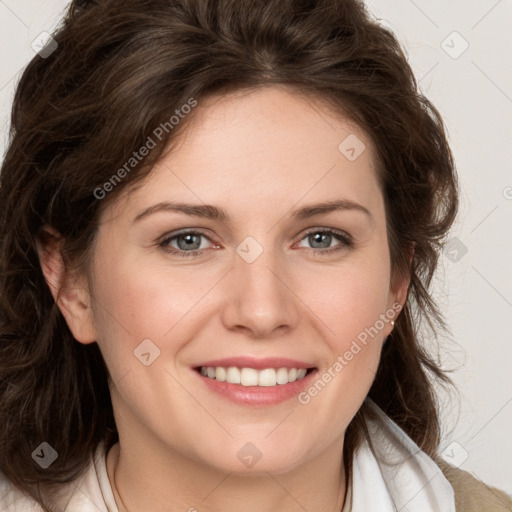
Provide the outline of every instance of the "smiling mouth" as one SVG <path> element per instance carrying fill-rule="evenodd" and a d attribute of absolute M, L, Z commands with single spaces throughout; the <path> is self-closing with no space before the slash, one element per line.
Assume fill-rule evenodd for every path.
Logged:
<path fill-rule="evenodd" d="M 216 366 L 218 367 L 208 366 L 201 366 L 194 369 L 204 377 L 231 384 L 238 384 L 244 386 L 248 386 L 271 387 L 283 385 L 302 380 L 308 374 L 315 370 L 315 368 L 272 368 L 256 369 L 248 367 L 241 368 L 232 366 L 228 367 Z"/>

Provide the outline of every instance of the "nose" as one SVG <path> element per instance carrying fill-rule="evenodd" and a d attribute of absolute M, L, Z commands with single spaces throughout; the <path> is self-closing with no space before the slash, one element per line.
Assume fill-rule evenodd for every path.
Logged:
<path fill-rule="evenodd" d="M 246 260 L 237 253 L 234 257 L 234 266 L 229 274 L 230 278 L 226 284 L 227 288 L 226 301 L 223 308 L 222 321 L 227 329 L 243 332 L 253 338 L 269 338 L 281 336 L 296 326 L 300 317 L 300 302 L 293 290 L 293 285 L 291 274 L 284 261 L 277 259 L 271 250 L 264 250 L 254 261 Z"/>

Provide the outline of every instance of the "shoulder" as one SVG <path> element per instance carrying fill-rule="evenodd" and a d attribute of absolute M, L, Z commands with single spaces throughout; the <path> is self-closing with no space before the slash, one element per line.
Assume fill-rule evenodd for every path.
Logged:
<path fill-rule="evenodd" d="M 467 471 L 452 466 L 439 457 L 435 461 L 454 489 L 456 508 L 456 512 L 512 512 L 512 498 L 502 491 L 487 485 Z"/>
<path fill-rule="evenodd" d="M 73 512 L 116 512 L 117 510 L 108 479 L 105 463 L 105 448 L 101 442 L 94 454 L 91 454 L 90 462 L 74 480 L 62 484 L 57 488 L 49 492 L 46 488 L 43 492 L 46 502 L 51 503 L 52 509 Z M 29 496 L 16 487 L 0 470 L 0 512 L 44 512 L 43 508 Z"/>
<path fill-rule="evenodd" d="M 5 475 L 1 470 L 0 473 L 0 509 L 3 512 L 41 512 L 44 510 L 35 501 L 16 487 Z"/>
<path fill-rule="evenodd" d="M 419 476 L 427 484 L 432 483 L 438 496 L 449 495 L 450 509 L 458 512 L 512 512 L 512 497 L 500 490 L 489 486 L 468 472 L 452 466 L 439 456 L 431 456 L 422 451 L 415 442 L 372 401 L 368 400 L 368 407 L 365 413 L 370 437 L 379 442 L 375 446 L 378 450 L 379 456 L 384 460 L 401 460 L 404 467 L 409 459 L 418 462 L 423 469 L 417 467 L 409 467 L 409 474 L 413 476 L 420 469 Z M 397 488 L 397 495 L 402 494 L 402 488 Z M 445 478 L 433 479 L 436 474 Z M 394 457 L 393 453 L 399 453 L 399 457 Z"/>

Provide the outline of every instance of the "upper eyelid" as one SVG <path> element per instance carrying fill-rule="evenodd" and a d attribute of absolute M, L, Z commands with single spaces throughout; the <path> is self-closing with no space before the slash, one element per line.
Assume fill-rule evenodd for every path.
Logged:
<path fill-rule="evenodd" d="M 213 242 L 212 237 L 202 230 L 198 228 L 197 229 L 191 228 L 183 228 L 183 230 L 179 230 L 176 232 L 170 232 L 166 234 L 159 238 L 159 242 L 164 242 L 175 238 L 182 235 L 193 234 L 198 234 L 203 236 Z"/>

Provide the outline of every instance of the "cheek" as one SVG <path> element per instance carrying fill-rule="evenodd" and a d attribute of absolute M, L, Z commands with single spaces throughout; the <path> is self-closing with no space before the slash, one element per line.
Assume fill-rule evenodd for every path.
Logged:
<path fill-rule="evenodd" d="M 171 272 L 160 265 L 143 265 L 128 258 L 111 260 L 105 259 L 96 266 L 102 270 L 95 275 L 94 320 L 99 343 L 106 359 L 111 361 L 117 367 L 135 364 L 134 352 L 144 340 L 150 339 L 161 352 L 177 352 L 188 338 L 191 327 L 189 318 L 193 315 L 193 310 L 218 280 L 212 273 L 201 273 L 191 267 L 175 269 Z"/>
<path fill-rule="evenodd" d="M 389 268 L 386 261 L 375 261 L 362 259 L 358 262 L 353 262 L 327 268 L 320 268 L 312 274 L 305 275 L 298 281 L 302 283 L 297 293 L 311 310 L 321 319 L 327 339 L 331 340 L 331 346 L 337 353 L 344 348 L 349 341 L 355 338 L 361 333 L 375 325 L 380 317 L 386 310 L 389 292 Z M 382 322 L 378 322 L 377 329 L 382 330 Z"/>
<path fill-rule="evenodd" d="M 136 425 L 150 422 L 153 428 L 158 429 L 158 416 L 163 409 L 174 419 L 172 424 L 165 427 L 168 434 L 177 435 L 188 427 L 181 425 L 180 412 L 187 408 L 194 408 L 195 402 L 190 404 L 182 388 L 173 376 L 177 376 L 173 363 L 175 356 L 188 337 L 183 332 L 187 313 L 200 296 L 200 290 L 193 286 L 182 286 L 182 282 L 166 280 L 160 272 L 145 270 L 118 260 L 116 265 L 111 267 L 105 266 L 96 288 L 98 296 L 94 317 L 98 335 L 98 343 L 111 377 L 110 391 L 115 410 L 124 417 L 121 423 Z M 180 331 L 178 336 L 173 336 L 173 326 Z"/>
<path fill-rule="evenodd" d="M 388 301 L 389 287 L 389 260 L 382 256 L 385 252 L 375 250 L 342 265 L 338 265 L 315 273 L 315 278 L 303 276 L 306 280 L 301 293 L 308 297 L 305 301 L 319 318 L 324 340 L 329 349 L 324 354 L 318 377 L 319 382 L 305 393 L 302 403 L 311 403 L 309 410 L 329 424 L 336 425 L 338 429 L 343 429 L 356 412 L 372 384 L 378 367 L 385 331 L 392 316 L 387 321 L 385 315 Z M 324 406 L 332 403 L 332 407 Z"/>
<path fill-rule="evenodd" d="M 385 268 L 373 265 L 353 265 L 344 269 L 340 267 L 326 275 L 316 275 L 315 280 L 317 293 L 310 297 L 313 311 L 321 320 L 323 339 L 329 348 L 324 353 L 316 380 L 299 397 L 299 402 L 305 406 L 304 415 L 317 418 L 319 424 L 329 425 L 330 433 L 343 432 L 359 408 L 373 383 L 380 359 L 384 330 L 389 321 L 382 320 L 382 314 L 385 318 L 389 286 L 389 279 Z"/>

